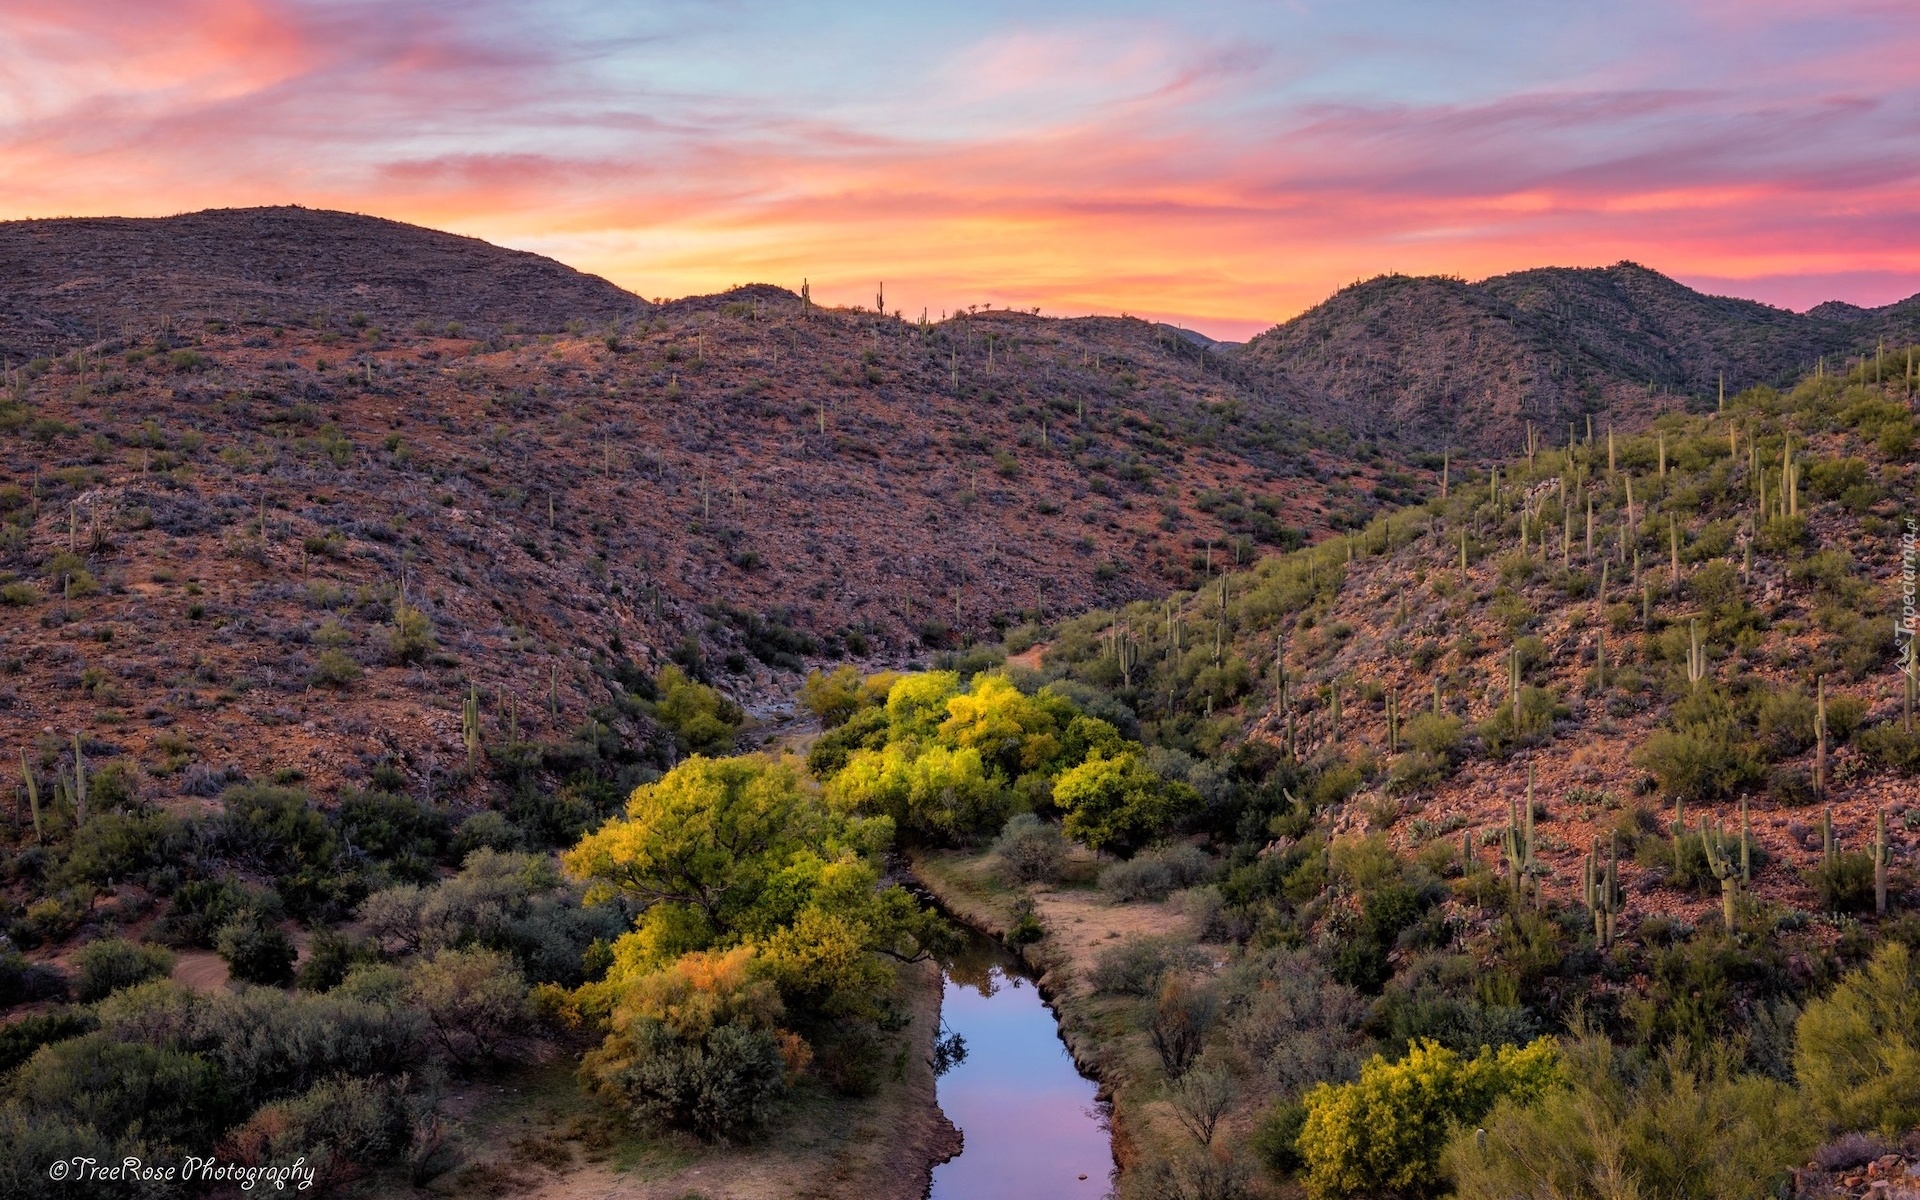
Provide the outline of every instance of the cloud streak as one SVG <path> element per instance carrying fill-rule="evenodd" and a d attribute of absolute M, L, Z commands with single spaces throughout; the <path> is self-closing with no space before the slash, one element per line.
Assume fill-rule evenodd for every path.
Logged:
<path fill-rule="evenodd" d="M 544 5 L 188 0 L 143 5 L 30 2 L 0 9 L 0 37 L 24 49 L 0 66 L 0 217 L 169 211 L 287 201 L 380 213 L 542 251 L 650 295 L 683 294 L 763 278 L 858 302 L 880 278 L 910 311 L 986 302 L 1062 312 L 1133 311 L 1240 337 L 1300 309 L 1354 278 L 1388 270 L 1482 275 L 1526 266 L 1638 260 L 1715 289 L 1805 307 L 1813 296 L 1879 304 L 1920 289 L 1920 88 L 1906 68 L 1920 49 L 1920 16 L 1897 4 L 1754 4 L 1451 6 L 1442 24 L 1429 6 L 1219 6 L 1208 20 L 1175 25 L 1145 6 L 976 7 L 938 15 L 859 6 Z"/>

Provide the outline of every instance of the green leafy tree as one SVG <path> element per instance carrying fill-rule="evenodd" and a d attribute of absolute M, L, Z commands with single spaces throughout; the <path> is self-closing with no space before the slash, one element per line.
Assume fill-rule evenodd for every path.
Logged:
<path fill-rule="evenodd" d="M 1096 850 L 1111 849 L 1128 853 L 1165 833 L 1179 819 L 1203 807 L 1198 793 L 1186 783 L 1166 780 L 1153 771 L 1138 753 L 1128 751 L 1110 757 L 1099 753 L 1061 775 L 1052 788 L 1054 803 L 1065 812 L 1064 830 L 1068 836 Z"/>
<path fill-rule="evenodd" d="M 854 754 L 829 784 L 830 799 L 855 811 L 890 817 L 901 830 L 918 837 L 946 842 L 997 825 L 1004 819 L 1009 799 L 1001 782 L 989 772 L 979 751 L 971 747 L 952 748 L 909 741 Z"/>
<path fill-rule="evenodd" d="M 984 761 L 1011 779 L 1044 768 L 1061 754 L 1060 728 L 1078 714 L 1068 702 L 1050 695 L 1027 697 L 1001 674 L 978 674 L 967 691 L 950 697 L 946 706 L 948 715 L 938 726 L 937 737 L 943 745 L 976 751 Z"/>
<path fill-rule="evenodd" d="M 803 683 L 800 696 L 802 704 L 818 718 L 824 728 L 831 729 L 843 724 L 862 707 L 864 694 L 863 681 L 857 669 L 850 665 L 842 665 L 830 673 L 811 672 Z"/>
<path fill-rule="evenodd" d="M 960 691 L 958 674 L 950 671 L 935 671 L 904 676 L 894 683 L 888 694 L 886 705 L 890 740 L 904 740 L 910 738 L 930 738 L 947 716 L 947 702 Z"/>
<path fill-rule="evenodd" d="M 655 716 L 674 734 L 689 754 L 724 754 L 731 749 L 744 719 L 743 711 L 714 689 L 690 678 L 677 666 L 670 664 L 662 669 L 657 680 L 659 698 L 655 705 Z"/>
<path fill-rule="evenodd" d="M 1557 1043 L 1543 1037 L 1522 1048 L 1508 1045 L 1468 1058 L 1427 1039 L 1415 1044 L 1398 1063 L 1377 1054 L 1362 1067 L 1359 1080 L 1345 1084 L 1319 1084 L 1305 1095 L 1306 1117 L 1298 1137 L 1299 1150 L 1307 1166 L 1307 1192 L 1317 1198 L 1379 1195 L 1430 1190 L 1441 1181 L 1440 1157 L 1456 1127 L 1479 1119 L 1503 1096 L 1529 1102 L 1565 1080 Z"/>

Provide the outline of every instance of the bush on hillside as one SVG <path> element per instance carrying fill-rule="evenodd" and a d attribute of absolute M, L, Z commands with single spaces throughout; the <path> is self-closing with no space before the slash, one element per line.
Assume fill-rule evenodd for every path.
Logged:
<path fill-rule="evenodd" d="M 99 1000 L 119 989 L 169 975 L 174 967 L 175 956 L 163 947 L 141 943 L 137 944 L 118 938 L 106 938 L 87 943 L 74 957 L 74 995 L 82 1003 Z"/>

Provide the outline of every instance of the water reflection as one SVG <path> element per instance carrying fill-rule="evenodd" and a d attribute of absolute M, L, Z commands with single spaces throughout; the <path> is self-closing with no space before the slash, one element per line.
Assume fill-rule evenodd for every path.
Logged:
<path fill-rule="evenodd" d="M 965 1135 L 963 1154 L 933 1170 L 932 1200 L 1097 1200 L 1110 1194 L 1113 1164 L 1107 1114 L 1093 1083 L 1079 1074 L 1059 1037 L 1053 1015 L 1019 962 L 988 938 L 975 937 L 947 963 L 942 1021 L 966 1041 L 966 1057 L 939 1079 L 938 1096 L 942 1108 Z"/>

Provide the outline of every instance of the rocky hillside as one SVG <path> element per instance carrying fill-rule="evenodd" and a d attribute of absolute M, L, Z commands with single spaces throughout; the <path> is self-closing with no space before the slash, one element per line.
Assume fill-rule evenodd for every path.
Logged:
<path fill-rule="evenodd" d="M 1541 268 L 1470 283 L 1446 277 L 1382 276 L 1344 289 L 1317 307 L 1256 337 L 1237 355 L 1251 376 L 1319 421 L 1368 436 L 1436 450 L 1448 446 L 1504 457 L 1523 444 L 1527 422 L 1536 425 L 1550 441 L 1564 442 L 1569 423 L 1583 436 L 1587 419 L 1637 430 L 1661 412 L 1715 407 L 1723 379 L 1729 396 L 1755 383 L 1786 384 L 1824 359 L 1842 371 L 1850 357 L 1920 341 L 1920 297 L 1875 310 L 1830 302 L 1802 315 L 1750 301 L 1703 295 L 1636 263 L 1600 269 Z"/>
<path fill-rule="evenodd" d="M 153 795 L 277 770 L 302 772 L 322 788 L 402 760 L 417 782 L 463 763 L 461 698 L 482 691 L 490 729 L 560 737 L 597 711 L 609 723 L 671 657 L 739 699 L 791 695 L 804 661 L 822 656 L 905 662 L 1032 619 L 1183 585 L 1213 569 L 1353 523 L 1430 485 L 1266 410 L 1200 353 L 1136 320 L 1053 321 L 1011 313 L 980 314 L 925 328 L 866 313 L 821 310 L 773 287 L 668 304 L 610 334 L 476 337 L 342 313 L 298 323 L 219 317 L 149 327 L 10 368 L 0 418 L 0 581 L 8 601 L 0 631 L 0 744 L 98 730 L 104 754 L 140 763 Z M 428 643 L 396 651 L 403 609 L 424 615 Z"/>
<path fill-rule="evenodd" d="M 1844 377 L 1809 378 L 1788 394 L 1761 387 L 1730 399 L 1724 415 L 1664 415 L 1650 432 L 1547 451 L 1452 481 L 1450 495 L 1168 601 L 1069 622 L 1045 653 L 1048 668 L 1112 690 L 1159 740 L 1199 758 L 1197 782 L 1224 806 L 1209 817 L 1221 836 L 1262 837 L 1261 812 L 1240 812 L 1218 750 L 1248 734 L 1244 762 L 1300 761 L 1294 788 L 1320 806 L 1334 833 L 1384 832 L 1397 849 L 1456 876 L 1467 852 L 1483 867 L 1509 861 L 1503 838 L 1531 793 L 1541 819 L 1526 857 L 1546 901 L 1580 902 L 1583 855 L 1618 839 L 1627 932 L 1716 922 L 1722 893 L 1699 847 L 1703 819 L 1734 836 L 1749 824 L 1751 889 L 1741 895 L 1783 931 L 1805 929 L 1809 914 L 1873 911 L 1873 872 L 1864 862 L 1884 813 L 1894 911 L 1905 911 L 1920 823 L 1911 783 L 1920 768 L 1920 718 L 1894 626 L 1903 597 L 1902 534 L 1911 535 L 1916 423 L 1904 385 L 1877 383 L 1871 362 Z"/>
<path fill-rule="evenodd" d="M 207 211 L 158 219 L 86 218 L 0 222 L 0 354 L 17 361 L 165 327 L 197 332 L 206 319 L 302 324 L 356 316 L 384 329 L 455 324 L 480 337 L 504 331 L 554 332 L 575 321 L 598 325 L 633 318 L 651 306 L 606 281 L 537 255 L 509 250 L 473 239 L 372 217 L 291 207 Z"/>

